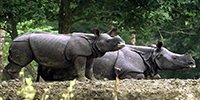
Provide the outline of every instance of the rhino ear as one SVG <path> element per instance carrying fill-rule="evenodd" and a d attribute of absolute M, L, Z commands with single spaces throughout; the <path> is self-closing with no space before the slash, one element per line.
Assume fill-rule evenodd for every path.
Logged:
<path fill-rule="evenodd" d="M 116 35 L 117 29 L 118 28 L 112 27 L 111 30 L 110 30 L 106 33 L 109 34 L 111 36 L 112 36 Z"/>
<path fill-rule="evenodd" d="M 160 48 L 164 45 L 163 44 L 161 41 L 157 41 L 156 47 L 159 49 L 162 49 Z"/>
<path fill-rule="evenodd" d="M 93 32 L 98 38 L 100 35 L 99 29 L 95 28 L 94 30 L 93 28 Z"/>

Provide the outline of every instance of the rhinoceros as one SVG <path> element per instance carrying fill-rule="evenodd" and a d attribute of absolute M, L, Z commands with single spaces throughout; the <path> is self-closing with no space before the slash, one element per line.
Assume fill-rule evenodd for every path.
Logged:
<path fill-rule="evenodd" d="M 141 46 L 125 45 L 127 46 L 115 52 L 109 52 L 105 54 L 102 58 L 98 58 L 94 63 L 94 69 L 95 77 L 97 77 L 97 79 L 101 79 L 105 78 L 110 79 L 114 79 L 118 75 L 119 78 L 122 79 L 128 78 L 143 79 L 148 77 L 153 78 L 156 76 L 159 76 L 158 71 L 161 70 L 175 70 L 186 69 L 195 68 L 196 66 L 195 61 L 192 57 L 191 55 L 185 54 L 180 54 L 174 53 L 170 51 L 164 47 L 162 47 L 162 42 L 159 42 L 155 45 L 151 45 L 151 47 Z M 107 61 L 112 59 L 113 63 L 110 62 L 112 61 Z M 102 68 L 106 68 L 105 70 L 101 70 Z M 104 65 L 105 65 L 105 63 L 107 67 L 101 66 Z M 114 58 L 111 58 L 111 56 L 114 56 Z"/>
<path fill-rule="evenodd" d="M 94 34 L 74 33 L 73 33 L 69 35 L 60 34 L 40 33 L 29 33 L 18 37 L 14 39 L 11 45 L 9 50 L 9 54 L 8 58 L 9 62 L 7 66 L 6 65 L 3 71 L 4 79 L 14 79 L 18 78 L 18 75 L 22 68 L 28 64 L 33 60 L 34 60 L 41 66 L 54 69 L 58 69 L 67 68 L 69 73 L 70 72 L 72 73 L 71 78 L 76 78 L 81 80 L 94 79 L 93 70 L 91 69 L 93 69 L 91 65 L 94 58 L 103 56 L 106 52 L 110 51 L 114 51 L 122 48 L 126 45 L 125 44 L 124 40 L 119 36 L 109 36 L 117 29 L 113 28 L 108 33 L 104 33 L 100 34 L 99 30 L 95 28 Z"/>
<path fill-rule="evenodd" d="M 191 55 L 185 54 L 180 54 L 174 53 L 162 46 L 162 42 L 158 42 L 156 45 L 148 46 L 141 46 L 127 45 L 123 48 L 116 51 L 110 52 L 108 52 L 103 56 L 95 59 L 93 63 L 94 74 L 97 79 L 103 79 L 108 78 L 106 79 L 113 80 L 117 76 L 121 79 L 129 78 L 142 79 L 149 77 L 153 78 L 155 76 L 159 76 L 158 71 L 161 70 L 168 70 L 191 69 L 196 67 L 195 61 L 192 57 Z M 68 80 L 66 72 L 66 69 L 59 70 L 61 69 L 56 70 L 40 66 L 38 70 L 40 70 L 41 76 L 45 81 L 59 81 Z"/>

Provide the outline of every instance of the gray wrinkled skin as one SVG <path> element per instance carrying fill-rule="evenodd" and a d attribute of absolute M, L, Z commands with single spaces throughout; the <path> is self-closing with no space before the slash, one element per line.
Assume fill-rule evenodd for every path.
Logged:
<path fill-rule="evenodd" d="M 113 80 L 118 75 L 120 79 L 129 78 L 142 79 L 150 77 L 153 78 L 160 78 L 159 73 L 158 75 L 158 70 L 173 70 L 186 69 L 195 68 L 195 62 L 193 58 L 189 55 L 181 54 L 174 53 L 170 51 L 163 47 L 162 48 L 162 43 L 155 45 L 151 46 L 153 47 L 139 46 L 127 45 L 123 48 L 117 51 L 112 52 L 108 52 L 102 57 L 95 59 L 93 66 L 94 66 L 94 73 L 96 78 L 98 79 L 102 79 L 107 78 L 105 79 Z M 46 76 L 43 75 L 42 78 L 47 81 L 61 80 L 65 80 L 66 76 L 63 70 L 53 70 L 42 67 L 43 72 Z"/>
<path fill-rule="evenodd" d="M 116 75 L 118 75 L 120 79 L 129 78 L 133 78 L 140 79 L 147 78 L 148 76 L 157 78 L 161 77 L 158 74 L 158 70 L 174 70 L 185 69 L 194 68 L 196 67 L 194 59 L 189 55 L 181 54 L 174 53 L 161 46 L 160 47 L 156 46 L 152 47 L 138 46 L 126 45 L 126 47 L 114 52 L 110 52 L 106 53 L 103 57 L 97 59 L 94 63 L 94 72 L 97 78 L 100 79 L 106 78 L 111 79 L 115 79 Z M 118 53 L 118 56 L 114 65 L 114 67 L 109 61 L 108 63 L 109 60 L 114 58 L 109 57 L 114 54 L 112 53 Z M 108 66 L 103 68 L 99 65 L 96 63 L 104 62 L 101 60 L 108 60 L 104 63 L 110 64 Z M 105 68 L 107 68 L 107 70 L 101 71 L 103 70 L 100 70 Z"/>
<path fill-rule="evenodd" d="M 75 78 L 82 80 L 84 80 L 88 78 L 90 79 L 94 79 L 92 64 L 93 58 L 99 57 L 103 56 L 106 52 L 110 51 L 114 51 L 123 48 L 125 45 L 124 41 L 118 36 L 111 37 L 110 35 L 112 31 L 111 31 L 107 33 L 100 34 L 98 30 L 95 30 L 95 35 L 91 34 L 77 33 L 73 33 L 70 35 L 59 34 L 39 33 L 31 33 L 20 36 L 13 40 L 13 41 L 10 47 L 8 60 L 9 58 L 9 64 L 3 69 L 4 77 L 2 78 L 9 79 L 13 79 L 18 78 L 18 75 L 21 69 L 22 68 L 28 64 L 33 60 L 35 60 L 39 65 L 47 68 L 51 68 L 56 70 L 59 69 L 66 68 L 69 73 L 65 72 L 70 76 L 68 77 L 72 79 Z"/>

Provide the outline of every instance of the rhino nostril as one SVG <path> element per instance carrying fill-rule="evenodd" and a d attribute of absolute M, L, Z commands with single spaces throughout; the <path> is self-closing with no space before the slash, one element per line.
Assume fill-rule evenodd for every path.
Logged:
<path fill-rule="evenodd" d="M 188 62 L 189 65 L 194 65 L 194 62 L 190 61 L 192 62 Z"/>
<path fill-rule="evenodd" d="M 125 43 L 121 42 L 117 42 L 117 46 L 120 47 L 124 47 L 125 45 Z"/>
<path fill-rule="evenodd" d="M 117 44 L 121 44 L 123 43 L 118 41 Z"/>

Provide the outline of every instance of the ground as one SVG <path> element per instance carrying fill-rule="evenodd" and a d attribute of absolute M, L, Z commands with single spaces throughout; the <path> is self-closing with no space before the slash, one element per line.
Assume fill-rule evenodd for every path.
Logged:
<path fill-rule="evenodd" d="M 114 91 L 117 90 L 115 86 L 116 82 L 114 81 L 75 81 L 75 85 L 71 88 L 72 90 L 71 94 L 75 95 L 70 99 L 75 100 L 118 100 L 171 100 L 198 100 L 200 97 L 200 79 L 194 79 L 196 80 L 190 79 L 185 80 L 177 79 L 170 79 L 148 80 L 142 80 L 126 79 L 124 80 L 120 80 L 118 86 L 119 90 L 118 88 L 117 96 L 116 96 Z M 33 86 L 36 91 L 36 95 L 35 95 L 34 99 L 40 99 L 44 97 L 46 95 L 47 100 L 57 100 L 61 99 L 63 94 L 70 94 L 66 91 L 70 91 L 69 87 L 70 83 L 69 81 L 65 81 L 63 82 L 41 82 L 33 83 Z M 20 89 L 24 86 L 23 82 L 11 81 L 4 81 L 0 83 L 0 96 L 5 100 L 10 100 L 8 99 L 14 100 L 18 100 L 24 98 L 22 97 L 23 96 L 17 95 L 17 91 L 22 90 Z M 50 89 L 46 91 L 48 92 L 44 92 L 44 89 Z M 72 82 L 71 85 L 73 84 Z"/>

